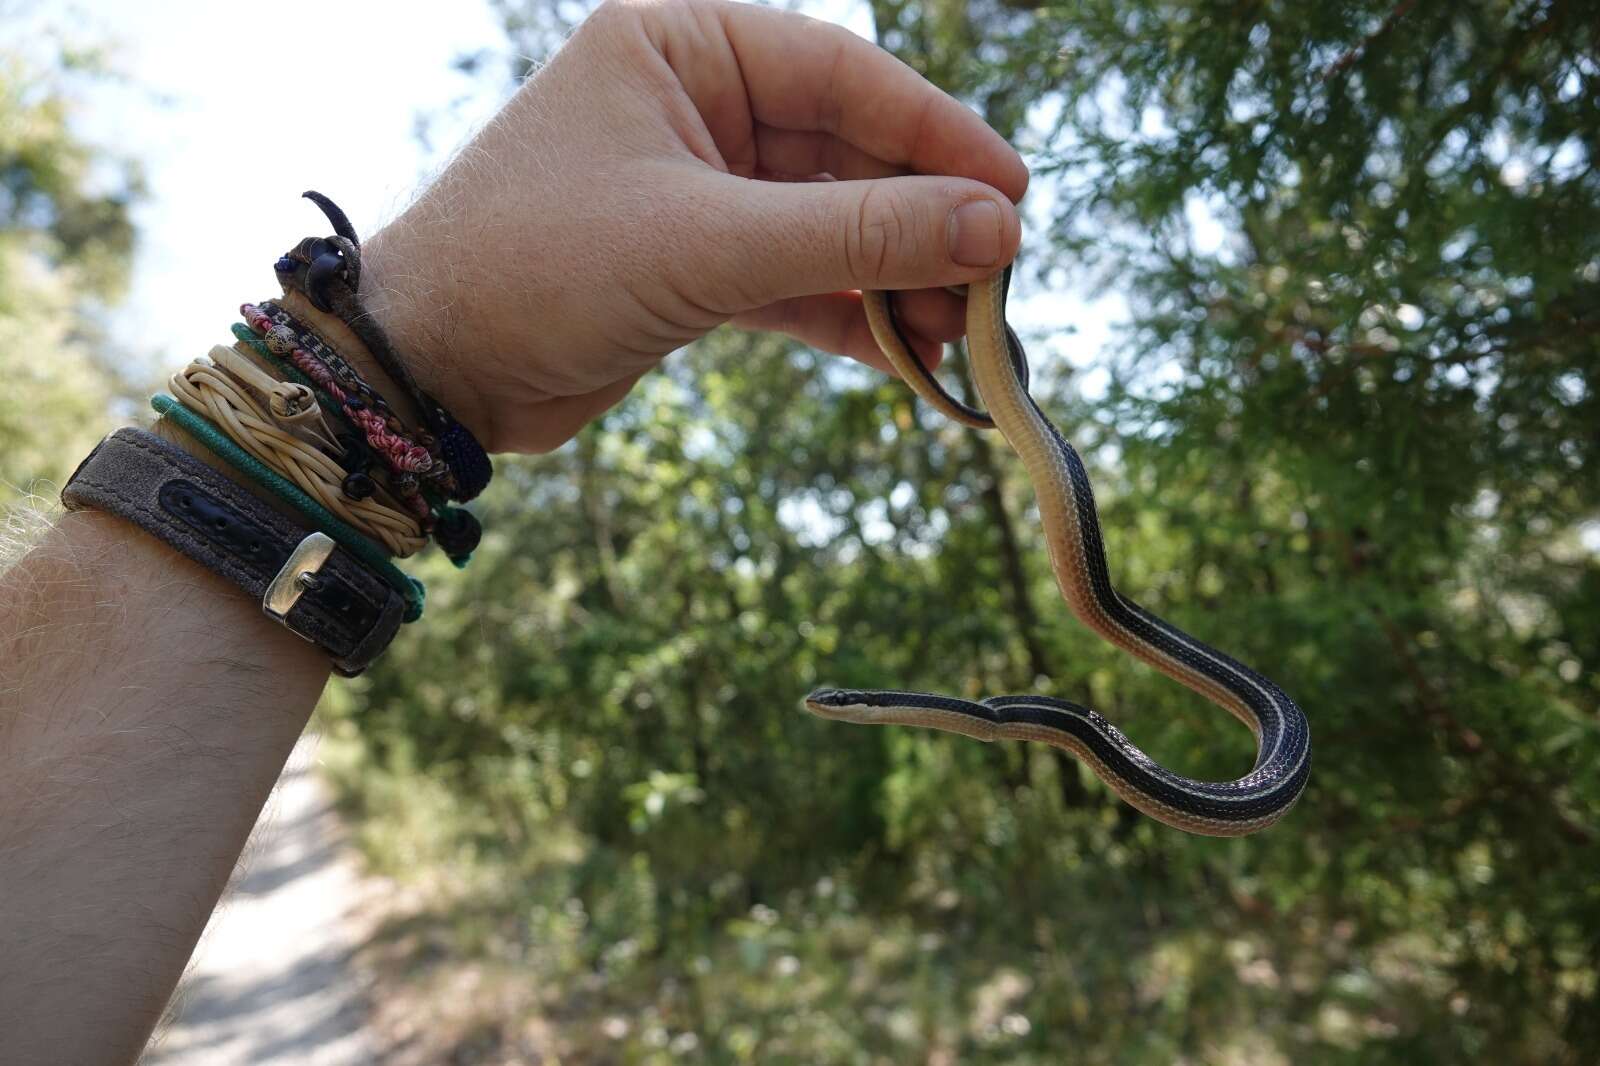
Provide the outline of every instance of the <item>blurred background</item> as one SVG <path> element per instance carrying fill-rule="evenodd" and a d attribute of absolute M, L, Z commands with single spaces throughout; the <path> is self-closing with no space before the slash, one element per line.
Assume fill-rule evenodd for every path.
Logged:
<path fill-rule="evenodd" d="M 1119 584 L 1146 605 L 1280 680 L 1312 716 L 1317 766 L 1300 806 L 1270 832 L 1236 841 L 1190 838 L 1141 818 L 1051 749 L 825 723 L 799 711 L 798 697 L 819 682 L 985 694 L 1034 690 L 1090 702 L 1159 760 L 1198 776 L 1236 777 L 1253 755 L 1238 723 L 1104 645 L 1067 616 L 1052 585 L 1026 481 L 1001 442 L 943 422 L 899 384 L 779 339 L 721 331 L 670 359 L 603 420 L 555 455 L 505 461 L 479 509 L 489 534 L 465 573 L 429 559 L 429 614 L 368 677 L 334 686 L 320 711 L 324 761 L 367 869 L 396 888 L 360 953 L 395 1063 L 1593 1063 L 1600 1049 L 1600 7 L 1585 0 L 1282 3 L 1276 0 L 838 1 L 803 8 L 875 39 L 985 116 L 1033 166 L 1016 318 L 1034 357 L 1036 394 L 1091 462 Z M 225 337 L 239 301 L 272 294 L 271 259 L 323 221 L 296 195 L 311 186 L 339 198 L 364 234 L 382 223 L 588 10 L 582 3 L 21 5 L 0 1 L 0 495 L 18 509 L 31 487 L 47 496 L 101 432 L 134 415 L 160 374 Z"/>

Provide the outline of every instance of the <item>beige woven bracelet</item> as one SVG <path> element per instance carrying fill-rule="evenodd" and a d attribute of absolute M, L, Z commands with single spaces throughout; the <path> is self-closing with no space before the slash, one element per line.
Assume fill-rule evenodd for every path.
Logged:
<path fill-rule="evenodd" d="M 427 541 L 418 522 L 407 513 L 380 500 L 377 495 L 363 499 L 350 499 L 341 489 L 346 471 L 308 439 L 325 435 L 299 417 L 301 412 L 284 411 L 283 423 L 263 409 L 243 382 L 225 367 L 239 359 L 239 353 L 219 346 L 208 359 L 197 359 L 171 376 L 168 387 L 184 406 L 209 419 L 242 448 L 289 479 L 341 519 L 382 543 L 394 556 L 407 557 L 420 551 Z"/>

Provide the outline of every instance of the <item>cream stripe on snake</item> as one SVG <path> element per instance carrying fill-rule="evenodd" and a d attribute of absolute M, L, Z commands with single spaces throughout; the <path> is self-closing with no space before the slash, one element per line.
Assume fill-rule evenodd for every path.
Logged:
<path fill-rule="evenodd" d="M 1157 764 L 1096 712 L 1063 700 L 1039 696 L 994 697 L 977 702 L 939 695 L 882 690 L 822 690 L 807 696 L 806 708 L 826 718 L 869 724 L 910 724 L 956 732 L 982 740 L 1011 739 L 1042 741 L 1072 753 L 1125 800 L 1156 819 L 1180 829 L 1211 835 L 1242 835 L 1270 825 L 1288 810 L 1303 790 L 1310 767 L 1310 731 L 1300 708 L 1269 680 L 1122 597 L 1111 584 L 1091 487 L 1080 457 L 1028 395 L 1026 354 L 1004 320 L 1009 271 L 968 288 L 967 333 L 975 384 L 988 414 L 953 399 L 915 356 L 896 322 L 889 293 L 863 294 L 873 336 L 903 379 L 936 409 L 968 426 L 998 429 L 1021 459 L 1035 491 L 1053 572 L 1068 608 L 1107 640 L 1216 703 L 1250 726 L 1257 740 L 1257 758 L 1250 774 L 1230 782 L 1206 782 L 1184 777 Z"/>

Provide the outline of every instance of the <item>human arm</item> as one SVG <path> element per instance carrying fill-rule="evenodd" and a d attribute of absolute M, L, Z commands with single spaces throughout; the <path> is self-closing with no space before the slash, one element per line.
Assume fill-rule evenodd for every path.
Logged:
<path fill-rule="evenodd" d="M 928 355 L 961 331 L 958 301 L 938 287 L 983 277 L 1014 252 L 1020 231 L 1011 203 L 1027 180 L 1019 159 L 982 123 L 884 54 L 834 28 L 778 12 L 714 3 L 606 6 L 512 101 L 412 209 L 366 245 L 365 295 L 419 379 L 498 451 L 553 448 L 617 399 L 664 354 L 721 323 L 787 330 L 807 342 L 872 362 L 876 356 L 851 288 L 924 288 L 904 302 L 907 324 Z M 0 1062 L 126 1062 L 137 1056 L 177 980 L 271 787 L 327 678 L 326 659 L 225 583 L 117 518 L 82 512 L 62 516 L 0 584 Z M 979 232 L 952 230 L 953 211 L 979 201 Z M 965 256 L 985 262 L 963 267 L 950 254 L 953 231 Z M 826 173 L 843 181 L 759 180 Z"/>
<path fill-rule="evenodd" d="M 271 622 L 232 586 L 116 517 L 85 511 L 60 516 L 33 551 L 0 577 L 0 969 L 0 1061 L 22 1063 L 112 1063 L 136 1059 L 167 1001 L 265 801 L 329 674 L 327 659 L 318 649 Z"/>

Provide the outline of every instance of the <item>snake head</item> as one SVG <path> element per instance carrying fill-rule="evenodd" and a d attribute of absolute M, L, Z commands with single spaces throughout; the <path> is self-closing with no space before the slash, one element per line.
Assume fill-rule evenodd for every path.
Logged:
<path fill-rule="evenodd" d="M 869 725 L 914 725 L 956 733 L 988 742 L 996 737 L 994 712 L 983 704 L 936 694 L 890 690 L 821 689 L 806 696 L 805 707 L 809 712 L 830 720 Z"/>
<path fill-rule="evenodd" d="M 858 724 L 886 724 L 901 719 L 907 710 L 926 700 L 938 700 L 938 697 L 889 690 L 873 691 L 828 688 L 813 691 L 804 700 L 805 709 L 822 718 Z"/>
<path fill-rule="evenodd" d="M 865 721 L 863 713 L 868 708 L 867 693 L 856 690 L 826 688 L 814 691 L 806 696 L 803 702 L 805 709 L 823 718 L 848 721 Z"/>

